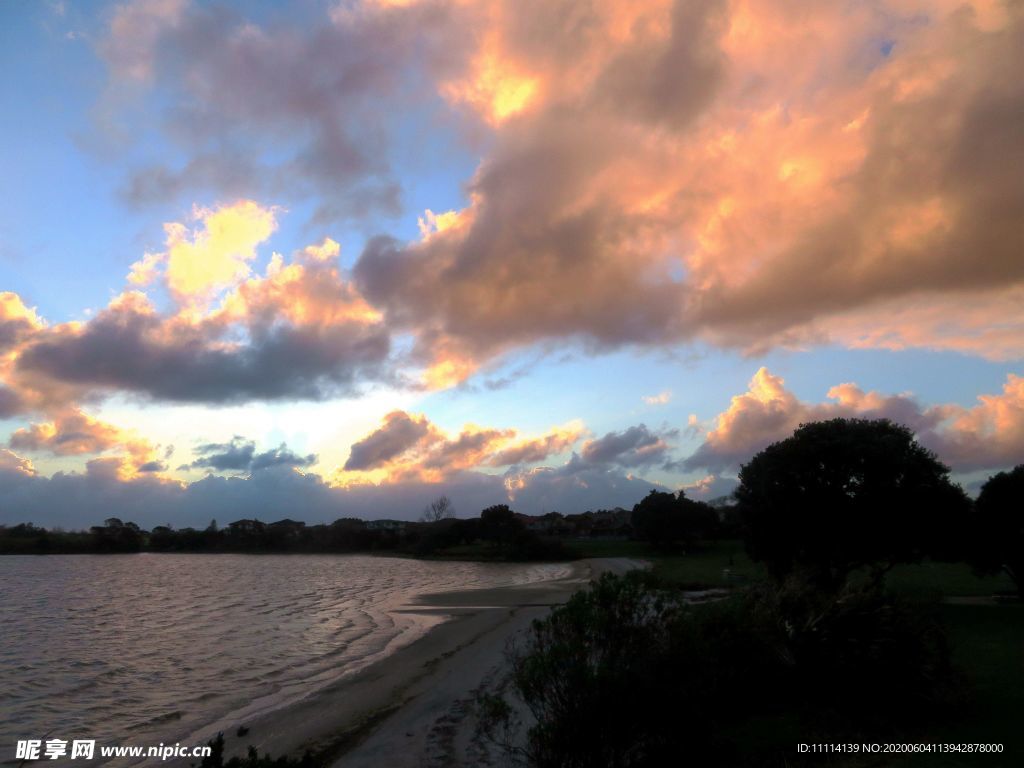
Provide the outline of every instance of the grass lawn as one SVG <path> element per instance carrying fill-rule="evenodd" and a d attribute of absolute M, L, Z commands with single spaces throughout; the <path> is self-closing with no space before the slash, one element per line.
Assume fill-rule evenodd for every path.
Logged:
<path fill-rule="evenodd" d="M 930 599 L 961 596 L 989 596 L 999 593 L 1014 593 L 1014 583 L 1004 574 L 982 577 L 976 576 L 968 565 L 961 563 L 924 562 L 919 564 L 898 566 L 887 575 L 887 583 L 890 588 L 908 596 Z"/>
<path fill-rule="evenodd" d="M 924 754 L 906 757 L 892 765 L 949 768 L 964 766 L 1004 767 L 1024 765 L 1024 604 L 998 605 L 945 605 L 941 608 L 956 665 L 966 675 L 971 693 L 962 717 L 950 723 L 936 724 L 935 732 L 919 739 L 944 743 L 1002 743 L 1005 751 L 1000 754 Z"/>
<path fill-rule="evenodd" d="M 566 547 L 574 554 L 581 557 L 626 557 L 644 559 L 652 563 L 654 573 L 672 584 L 693 589 L 743 585 L 762 576 L 762 569 L 746 556 L 742 542 L 738 540 L 723 540 L 710 545 L 704 549 L 687 554 L 666 554 L 642 542 L 626 541 L 579 540 L 567 542 Z"/>

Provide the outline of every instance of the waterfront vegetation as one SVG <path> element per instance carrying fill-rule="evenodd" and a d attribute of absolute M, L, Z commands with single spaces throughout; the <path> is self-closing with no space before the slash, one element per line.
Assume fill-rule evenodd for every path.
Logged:
<path fill-rule="evenodd" d="M 1024 610 L 1019 579 L 1024 550 L 1024 467 L 994 476 L 973 503 L 931 453 L 919 446 L 910 431 L 888 421 L 835 420 L 802 426 L 792 437 L 768 447 L 742 467 L 736 505 L 717 509 L 677 494 L 653 491 L 632 509 L 530 519 L 501 504 L 484 510 L 478 518 L 455 519 L 444 497 L 429 505 L 419 523 L 341 521 L 321 526 L 244 520 L 200 531 L 145 530 L 116 519 L 77 535 L 18 526 L 0 531 L 0 551 L 35 551 L 363 551 L 458 559 L 546 560 L 597 557 L 634 558 L 649 566 L 621 577 L 606 575 L 534 625 L 510 657 L 511 685 L 503 695 L 483 694 L 477 704 L 484 731 L 513 761 L 535 767 L 656 766 L 685 761 L 708 766 L 829 765 L 1019 765 L 1018 719 L 1024 708 Z M 1004 753 L 980 755 L 931 751 L 915 755 L 800 755 L 797 743 L 870 743 L 1003 744 Z M 252 753 L 238 766 L 286 765 Z"/>
<path fill-rule="evenodd" d="M 793 437 L 769 447 L 743 466 L 737 493 L 744 541 L 712 540 L 670 554 L 652 542 L 575 544 L 577 554 L 644 558 L 652 563 L 650 572 L 603 578 L 534 625 L 526 641 L 512 653 L 512 694 L 482 696 L 479 705 L 487 734 L 513 758 L 531 766 L 657 766 L 685 756 L 688 762 L 708 766 L 829 765 L 1018 765 L 1020 760 L 1019 715 L 1024 709 L 1024 611 L 1019 596 L 1023 468 L 995 476 L 981 491 L 982 516 L 931 454 L 917 445 L 909 431 L 888 422 L 838 420 L 801 427 Z M 797 743 L 863 744 L 872 742 L 936 745 L 919 754 L 799 754 Z M 936 752 L 939 745 L 1002 744 L 1002 753 Z"/>

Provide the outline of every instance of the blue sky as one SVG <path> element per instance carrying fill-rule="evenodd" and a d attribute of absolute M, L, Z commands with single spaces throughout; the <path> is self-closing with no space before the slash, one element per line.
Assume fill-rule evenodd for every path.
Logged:
<path fill-rule="evenodd" d="M 7 108 L 0 129 L 0 471 L 9 479 L 2 520 L 87 525 L 102 499 L 128 505 L 160 498 L 160 513 L 184 523 L 239 498 L 194 485 L 212 470 L 248 493 L 279 482 L 319 515 L 416 516 L 418 500 L 448 492 L 465 515 L 486 500 L 575 511 L 600 503 L 629 505 L 654 484 L 707 499 L 730 491 L 740 462 L 806 420 L 836 416 L 887 417 L 909 424 L 967 486 L 1024 459 L 1024 270 L 1020 255 L 1022 182 L 1000 159 L 1022 150 L 1011 122 L 1022 96 L 1011 84 L 1021 14 L 1009 6 L 978 2 L 873 2 L 843 9 L 803 3 L 798 10 L 755 0 L 718 9 L 666 1 L 525 7 L 498 0 L 270 4 L 143 0 L 133 3 L 7 2 L 0 5 L 0 97 Z M 209 466 L 235 439 L 275 453 L 274 467 Z"/>

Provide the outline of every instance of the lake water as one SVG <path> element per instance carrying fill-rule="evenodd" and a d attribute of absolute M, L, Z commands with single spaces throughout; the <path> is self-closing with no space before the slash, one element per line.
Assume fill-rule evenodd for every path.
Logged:
<path fill-rule="evenodd" d="M 565 566 L 434 562 L 362 556 L 141 554 L 100 556 L 0 556 L 0 763 L 12 760 L 16 739 L 95 738 L 98 745 L 174 743 L 223 718 L 243 720 L 294 700 L 373 661 L 420 636 L 437 618 L 395 611 L 417 595 L 432 592 L 526 583 L 564 575 Z"/>

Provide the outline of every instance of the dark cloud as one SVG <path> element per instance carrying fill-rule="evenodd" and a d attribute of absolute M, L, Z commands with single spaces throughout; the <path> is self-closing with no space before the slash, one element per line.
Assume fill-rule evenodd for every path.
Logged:
<path fill-rule="evenodd" d="M 279 466 L 292 467 L 309 467 L 317 462 L 316 454 L 301 456 L 294 453 L 283 442 L 279 447 L 257 454 L 255 442 L 236 435 L 229 443 L 208 443 L 196 447 L 194 454 L 199 457 L 184 468 L 204 468 L 219 471 L 232 471 L 253 472 Z"/>
<path fill-rule="evenodd" d="M 350 454 L 344 466 L 344 470 L 349 471 L 369 470 L 382 465 L 415 446 L 432 432 L 431 423 L 423 416 L 416 417 L 401 411 L 394 411 L 386 416 L 384 425 L 350 447 Z"/>
<path fill-rule="evenodd" d="M 630 508 L 652 490 L 669 490 L 661 484 L 629 475 L 610 467 L 595 466 L 575 455 L 564 466 L 554 468 L 543 467 L 523 472 L 511 472 L 506 475 L 506 484 L 514 489 L 511 493 L 514 507 L 536 513 L 543 511 L 557 511 L 568 513 L 617 507 Z"/>
<path fill-rule="evenodd" d="M 247 470 L 252 462 L 255 450 L 255 442 L 235 435 L 229 443 L 209 443 L 200 445 L 195 448 L 194 454 L 199 457 L 189 465 L 184 465 L 194 468 L 208 468 L 220 471 L 231 470 Z"/>
<path fill-rule="evenodd" d="M 308 454 L 304 456 L 296 454 L 287 448 L 287 444 L 283 443 L 276 448 L 254 455 L 250 469 L 256 471 L 278 466 L 297 467 L 309 467 L 316 463 L 318 458 L 316 454 Z"/>
<path fill-rule="evenodd" d="M 17 363 L 18 372 L 32 378 L 40 376 L 85 390 L 126 391 L 164 400 L 218 403 L 258 400 L 320 399 L 352 391 L 363 379 L 381 377 L 390 347 L 389 334 L 380 326 L 352 322 L 333 326 L 297 326 L 279 323 L 266 327 L 251 327 L 249 343 L 227 346 L 216 343 L 223 330 L 206 326 L 169 328 L 161 317 L 128 305 L 107 308 L 80 330 L 41 334 L 25 347 Z"/>
<path fill-rule="evenodd" d="M 581 453 L 584 460 L 593 464 L 615 464 L 625 467 L 632 467 L 648 465 L 663 461 L 669 448 L 661 436 L 649 430 L 644 423 L 619 432 L 610 432 L 600 438 L 589 441 L 583 445 Z"/>
<path fill-rule="evenodd" d="M 525 465 L 546 461 L 550 456 L 559 454 L 568 449 L 578 441 L 581 431 L 574 428 L 556 429 L 539 438 L 522 440 L 496 453 L 488 460 L 488 464 L 495 467 Z"/>
<path fill-rule="evenodd" d="M 0 419 L 11 417 L 19 413 L 23 407 L 23 403 L 21 397 L 14 391 L 0 383 Z"/>
<path fill-rule="evenodd" d="M 442 31 L 452 28 L 452 9 L 431 2 L 393 14 L 335 7 L 332 20 L 322 17 L 309 24 L 287 22 L 283 14 L 260 25 L 220 5 L 184 3 L 120 8 L 114 16 L 109 35 L 98 47 L 110 69 L 113 88 L 129 83 L 157 86 L 174 97 L 163 115 L 162 133 L 184 151 L 187 159 L 180 165 L 151 164 L 137 169 L 123 190 L 129 199 L 141 203 L 193 198 L 202 193 L 315 199 L 315 220 L 322 222 L 363 216 L 376 211 L 397 212 L 400 191 L 387 162 L 389 127 L 385 121 L 401 105 L 415 104 L 424 86 L 422 72 L 439 71 L 460 46 Z"/>

